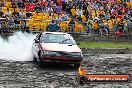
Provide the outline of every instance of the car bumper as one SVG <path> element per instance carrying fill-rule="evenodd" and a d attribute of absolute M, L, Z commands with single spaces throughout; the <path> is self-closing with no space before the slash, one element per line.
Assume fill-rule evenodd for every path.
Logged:
<path fill-rule="evenodd" d="M 71 64 L 80 63 L 83 59 L 83 57 L 81 56 L 61 56 L 47 55 L 43 55 L 41 58 L 43 62 L 55 62 L 68 63 L 73 63 Z"/>

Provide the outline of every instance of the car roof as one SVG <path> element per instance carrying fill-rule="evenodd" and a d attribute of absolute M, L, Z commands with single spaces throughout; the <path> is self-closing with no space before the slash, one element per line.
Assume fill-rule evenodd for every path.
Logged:
<path fill-rule="evenodd" d="M 64 34 L 68 35 L 68 33 L 60 32 L 43 32 L 43 34 L 49 34 L 47 33 L 54 34 Z"/>

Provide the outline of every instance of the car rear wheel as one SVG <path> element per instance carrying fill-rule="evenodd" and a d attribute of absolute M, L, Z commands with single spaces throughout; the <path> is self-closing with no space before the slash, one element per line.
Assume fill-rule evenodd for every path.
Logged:
<path fill-rule="evenodd" d="M 78 64 L 74 64 L 75 69 L 76 68 L 79 68 L 80 67 L 80 63 L 76 63 Z"/>

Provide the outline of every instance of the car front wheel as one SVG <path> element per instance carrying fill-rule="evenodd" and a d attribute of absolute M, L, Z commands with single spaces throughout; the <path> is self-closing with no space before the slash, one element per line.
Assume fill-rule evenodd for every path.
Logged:
<path fill-rule="evenodd" d="M 43 62 L 41 58 L 42 54 L 43 53 L 39 52 L 39 58 L 37 60 L 39 67 L 43 67 Z"/>

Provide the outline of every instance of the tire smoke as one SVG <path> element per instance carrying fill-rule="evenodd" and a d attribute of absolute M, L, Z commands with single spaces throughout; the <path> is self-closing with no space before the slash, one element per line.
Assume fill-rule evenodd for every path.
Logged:
<path fill-rule="evenodd" d="M 1 37 L 0 38 L 0 59 L 4 60 L 13 61 L 32 61 L 33 59 L 32 49 L 32 45 L 33 39 L 37 36 L 34 34 L 28 33 L 16 32 L 11 36 L 9 36 L 7 40 L 6 40 Z"/>

